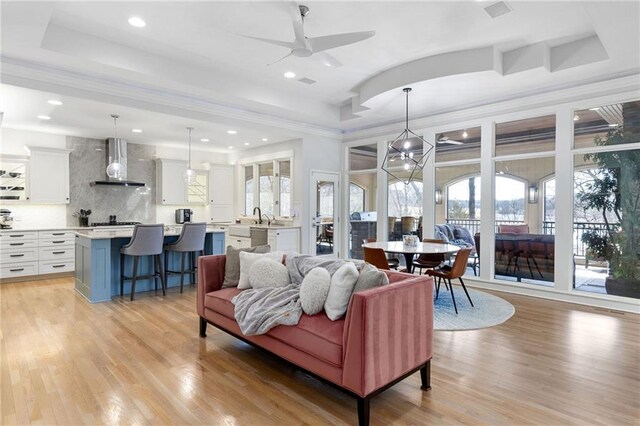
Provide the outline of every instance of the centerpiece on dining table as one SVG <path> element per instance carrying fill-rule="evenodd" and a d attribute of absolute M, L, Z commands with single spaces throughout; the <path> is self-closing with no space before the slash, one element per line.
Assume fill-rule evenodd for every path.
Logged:
<path fill-rule="evenodd" d="M 418 236 L 409 234 L 410 235 L 403 235 L 403 242 L 404 246 L 409 247 L 417 247 L 419 241 L 418 240 Z"/>

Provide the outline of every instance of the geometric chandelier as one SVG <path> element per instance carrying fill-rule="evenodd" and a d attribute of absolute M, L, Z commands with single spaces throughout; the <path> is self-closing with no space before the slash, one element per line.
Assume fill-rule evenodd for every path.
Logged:
<path fill-rule="evenodd" d="M 394 141 L 389 144 L 381 169 L 406 185 L 410 183 L 419 172 L 423 169 L 426 162 L 434 147 L 424 139 L 410 130 L 408 124 L 408 95 L 412 88 L 403 88 L 406 95 L 406 122 L 405 129 Z"/>

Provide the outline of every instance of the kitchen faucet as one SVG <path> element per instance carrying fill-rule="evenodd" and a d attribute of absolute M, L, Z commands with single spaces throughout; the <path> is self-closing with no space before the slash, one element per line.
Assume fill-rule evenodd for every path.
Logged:
<path fill-rule="evenodd" d="M 255 215 L 257 209 L 258 213 L 258 224 L 262 224 L 262 213 L 260 207 L 256 207 L 258 206 L 254 207 L 253 212 L 252 214 Z"/>

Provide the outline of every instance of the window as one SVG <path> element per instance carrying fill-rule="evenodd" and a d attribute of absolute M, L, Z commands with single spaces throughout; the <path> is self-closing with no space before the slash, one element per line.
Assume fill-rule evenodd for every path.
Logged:
<path fill-rule="evenodd" d="M 359 185 L 352 182 L 350 184 L 350 191 L 349 204 L 350 208 L 349 213 L 361 212 L 365 211 L 365 189 Z"/>
<path fill-rule="evenodd" d="M 333 211 L 334 213 L 333 202 L 334 198 L 333 194 L 334 190 L 334 186 L 333 182 L 326 182 L 319 184 L 318 192 L 318 199 L 319 213 L 321 217 L 326 218 L 333 218 Z"/>
<path fill-rule="evenodd" d="M 480 158 L 480 147 L 481 127 L 471 127 L 469 128 L 456 130 L 436 134 L 435 147 L 435 161 L 440 162 L 464 160 Z"/>
<path fill-rule="evenodd" d="M 548 116 L 537 117 L 526 119 L 501 123 L 496 124 L 496 133 L 495 154 L 496 156 L 549 151 L 555 151 L 555 136 L 556 130 L 555 119 L 555 115 L 546 115 Z"/>
<path fill-rule="evenodd" d="M 244 165 L 245 215 L 251 216 L 255 207 L 260 207 L 262 213 L 271 216 L 287 216 L 291 215 L 292 203 L 292 178 L 291 174 L 292 170 L 292 159 L 281 159 L 253 164 Z M 254 184 L 254 177 L 258 177 L 257 184 Z"/>
<path fill-rule="evenodd" d="M 388 216 L 393 217 L 400 218 L 404 216 L 411 216 L 418 217 L 422 216 L 423 202 L 423 193 L 422 170 L 414 176 L 415 180 L 406 185 L 402 182 L 395 179 L 389 176 L 388 191 Z M 403 172 L 397 172 L 398 177 L 403 178 Z"/>
<path fill-rule="evenodd" d="M 253 165 L 249 166 L 246 166 L 244 175 L 245 175 L 244 183 L 245 189 L 245 215 L 252 215 L 254 206 L 253 199 L 254 192 L 253 179 Z"/>
<path fill-rule="evenodd" d="M 480 188 L 481 178 L 478 176 L 472 176 L 463 179 L 447 187 L 447 219 L 470 219 L 475 220 L 480 219 Z"/>
<path fill-rule="evenodd" d="M 290 159 L 285 161 L 279 161 L 279 183 L 280 197 L 279 201 L 280 209 L 280 216 L 291 216 L 291 180 Z"/>
<path fill-rule="evenodd" d="M 526 191 L 525 182 L 518 179 L 505 176 L 496 176 L 495 184 L 496 188 L 495 195 L 495 218 L 497 222 L 524 222 L 525 218 L 525 199 Z"/>

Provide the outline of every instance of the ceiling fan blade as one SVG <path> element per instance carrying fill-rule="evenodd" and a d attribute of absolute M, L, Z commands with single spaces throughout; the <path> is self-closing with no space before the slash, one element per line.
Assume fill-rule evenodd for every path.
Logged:
<path fill-rule="evenodd" d="M 290 10 L 295 38 L 294 42 L 292 43 L 295 47 L 302 48 L 306 46 L 305 40 L 304 27 L 303 25 L 304 23 L 299 4 L 293 0 L 290 4 Z"/>
<path fill-rule="evenodd" d="M 280 62 L 293 54 L 292 53 L 291 51 L 290 53 L 279 59 L 272 63 L 266 65 L 269 66 L 270 66 Z"/>
<path fill-rule="evenodd" d="M 375 31 L 363 31 L 365 32 L 360 32 L 337 34 L 326 36 L 316 37 L 307 39 L 311 47 L 313 52 L 319 52 L 334 48 L 359 42 L 369 38 L 375 35 Z"/>
<path fill-rule="evenodd" d="M 437 140 L 438 144 L 445 144 L 458 145 L 462 145 L 465 143 L 458 141 L 454 140 L 450 140 L 446 139 L 448 140 Z"/>
<path fill-rule="evenodd" d="M 261 41 L 273 45 L 285 47 L 289 49 L 293 49 L 296 47 L 295 43 L 282 41 L 263 38 L 240 34 L 241 37 L 249 38 L 255 40 Z"/>
<path fill-rule="evenodd" d="M 320 52 L 312 55 L 322 62 L 325 66 L 335 68 L 341 67 L 343 64 L 338 60 L 334 57 L 325 52 Z"/>

